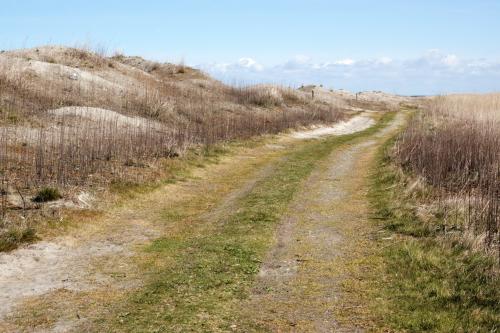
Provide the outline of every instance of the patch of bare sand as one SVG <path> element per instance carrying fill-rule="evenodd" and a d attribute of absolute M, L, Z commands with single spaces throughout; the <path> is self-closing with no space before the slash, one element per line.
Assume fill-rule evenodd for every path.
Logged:
<path fill-rule="evenodd" d="M 1 72 L 5 74 L 9 79 L 15 79 L 20 78 L 24 75 L 30 73 L 55 82 L 63 82 L 77 84 L 80 89 L 90 90 L 98 88 L 105 89 L 117 92 L 123 91 L 125 87 L 117 82 L 112 82 L 96 74 L 82 69 L 54 63 L 50 63 L 37 60 L 28 60 L 23 58 L 19 58 L 6 55 L 0 55 L 0 66 Z"/>
<path fill-rule="evenodd" d="M 135 117 L 127 116 L 111 110 L 91 107 L 71 106 L 73 107 L 65 107 L 48 111 L 49 114 L 55 115 L 61 117 L 69 116 L 87 119 L 97 122 L 105 122 L 114 123 L 120 127 L 152 128 L 158 130 L 165 129 L 165 126 L 158 122 L 141 117 Z"/>
<path fill-rule="evenodd" d="M 348 120 L 337 123 L 330 126 L 320 126 L 316 128 L 308 130 L 302 131 L 298 131 L 291 134 L 291 137 L 298 139 L 313 139 L 318 138 L 329 135 L 343 135 L 355 133 L 366 129 L 374 125 L 375 123 L 374 119 L 365 113 L 360 115 L 355 116 Z"/>

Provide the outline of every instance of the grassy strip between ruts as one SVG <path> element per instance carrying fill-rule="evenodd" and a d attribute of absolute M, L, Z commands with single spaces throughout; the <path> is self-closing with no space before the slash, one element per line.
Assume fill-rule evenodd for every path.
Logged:
<path fill-rule="evenodd" d="M 498 332 L 500 328 L 500 287 L 497 264 L 492 259 L 473 251 L 461 243 L 446 237 L 436 226 L 427 225 L 420 221 L 416 213 L 417 199 L 407 195 L 404 176 L 392 165 L 389 152 L 395 141 L 391 139 L 378 152 L 377 163 L 372 176 L 370 199 L 374 209 L 374 220 L 383 227 L 384 232 L 378 236 L 378 255 L 382 257 L 384 264 L 373 277 L 376 290 L 367 301 L 373 303 L 372 307 L 378 316 L 377 322 L 380 330 L 387 330 L 417 332 L 427 331 L 438 332 Z"/>
<path fill-rule="evenodd" d="M 395 113 L 386 113 L 376 125 L 364 131 L 354 134 L 311 141 L 290 152 L 283 161 L 279 162 L 273 173 L 257 183 L 249 194 L 238 201 L 238 210 L 234 213 L 224 217 L 202 233 L 185 234 L 180 237 L 166 236 L 153 242 L 146 250 L 154 259 L 147 260 L 144 269 L 150 278 L 146 285 L 111 311 L 111 315 L 97 320 L 94 324 L 109 331 L 130 332 L 183 332 L 187 331 L 206 332 L 231 330 L 231 326 L 237 324 L 238 316 L 233 307 L 238 301 L 247 297 L 264 256 L 272 244 L 275 230 L 290 201 L 319 161 L 329 155 L 335 148 L 372 135 L 385 126 L 393 119 Z M 165 214 L 166 223 L 172 223 L 183 219 L 183 214 Z"/>

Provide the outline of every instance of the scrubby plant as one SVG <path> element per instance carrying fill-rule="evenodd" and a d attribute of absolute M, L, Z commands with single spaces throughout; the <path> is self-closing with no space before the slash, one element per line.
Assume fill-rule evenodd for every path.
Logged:
<path fill-rule="evenodd" d="M 37 194 L 32 200 L 35 202 L 41 203 L 53 201 L 60 199 L 62 196 L 57 188 L 45 187 L 41 189 L 40 189 Z"/>

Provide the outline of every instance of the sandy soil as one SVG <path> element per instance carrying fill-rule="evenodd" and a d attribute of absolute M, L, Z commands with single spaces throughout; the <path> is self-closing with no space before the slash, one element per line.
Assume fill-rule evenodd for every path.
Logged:
<path fill-rule="evenodd" d="M 300 131 L 295 132 L 291 134 L 292 137 L 298 139 L 310 139 L 319 138 L 323 136 L 330 135 L 343 135 L 350 134 L 361 131 L 370 127 L 374 124 L 374 120 L 370 117 L 368 113 L 365 113 L 360 115 L 352 117 L 351 119 L 337 123 L 331 126 L 319 126 L 316 128 L 310 130 Z"/>
<path fill-rule="evenodd" d="M 0 317 L 8 313 L 14 303 L 23 298 L 40 295 L 52 290 L 62 288 L 74 291 L 101 287 L 109 283 L 105 276 L 91 273 L 92 265 L 91 261 L 97 257 L 112 254 L 126 255 L 126 251 L 123 246 L 118 245 L 108 242 L 97 242 L 80 246 L 71 240 L 60 239 L 55 242 L 40 242 L 18 250 L 12 253 L 0 255 L 0 300 Z"/>
<path fill-rule="evenodd" d="M 1 72 L 6 74 L 8 78 L 15 79 L 23 75 L 30 74 L 45 78 L 49 78 L 55 82 L 64 82 L 77 84 L 81 88 L 88 90 L 99 88 L 118 92 L 122 91 L 125 87 L 116 82 L 105 79 L 93 73 L 81 69 L 59 64 L 51 63 L 35 60 L 28 60 L 23 58 L 19 58 L 6 55 L 0 55 L 0 66 Z"/>

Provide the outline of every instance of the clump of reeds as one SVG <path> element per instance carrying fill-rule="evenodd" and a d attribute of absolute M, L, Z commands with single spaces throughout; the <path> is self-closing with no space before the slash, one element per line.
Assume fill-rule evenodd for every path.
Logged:
<path fill-rule="evenodd" d="M 462 95 L 435 98 L 428 104 L 428 111 L 416 116 L 398 140 L 395 151 L 397 160 L 402 167 L 421 177 L 434 187 L 440 209 L 448 209 L 447 219 L 453 218 L 465 221 L 464 233 L 472 234 L 481 239 L 486 248 L 500 251 L 499 238 L 500 216 L 500 93 L 480 96 Z M 449 205 L 450 200 L 454 202 L 454 207 Z"/>

